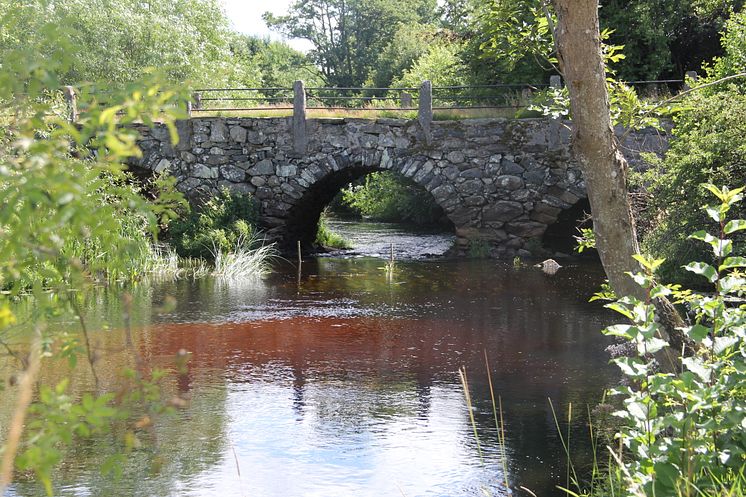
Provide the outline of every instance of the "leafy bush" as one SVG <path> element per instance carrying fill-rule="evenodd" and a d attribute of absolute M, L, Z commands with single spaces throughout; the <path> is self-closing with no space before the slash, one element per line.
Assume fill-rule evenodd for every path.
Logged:
<path fill-rule="evenodd" d="M 255 238 L 258 213 L 257 207 L 251 195 L 233 193 L 223 189 L 220 194 L 205 201 L 171 223 L 168 228 L 167 238 L 181 257 L 192 257 L 213 260 L 217 252 L 231 252 L 237 250 L 245 241 Z"/>
<path fill-rule="evenodd" d="M 707 191 L 700 186 L 704 182 L 741 185 L 746 175 L 746 142 L 743 138 L 746 134 L 746 94 L 731 86 L 727 91 L 711 95 L 694 94 L 685 101 L 685 109 L 676 116 L 674 138 L 664 160 L 656 164 L 646 175 L 653 201 L 644 224 L 651 223 L 652 230 L 643 234 L 643 247 L 646 252 L 657 254 L 666 259 L 659 271 L 663 278 L 689 284 L 697 282 L 680 267 L 688 261 L 698 259 L 712 261 L 712 256 L 687 236 L 700 227 L 711 229 L 717 228 L 698 206 L 706 203 Z M 746 255 L 746 243 L 738 243 L 738 255 Z M 737 216 L 744 217 L 744 209 L 740 206 Z M 741 235 L 736 238 L 742 242 L 745 236 Z"/>
<path fill-rule="evenodd" d="M 632 357 L 622 357 L 614 360 L 628 380 L 628 386 L 616 388 L 613 393 L 623 398 L 623 408 L 614 414 L 622 419 L 623 425 L 617 436 L 625 451 L 614 449 L 615 457 L 622 467 L 617 483 L 622 490 L 621 495 L 729 495 L 743 483 L 743 472 L 746 462 L 746 322 L 746 304 L 734 305 L 733 298 L 743 298 L 746 293 L 746 280 L 742 272 L 746 265 L 746 258 L 734 256 L 733 240 L 725 237 L 746 230 L 746 220 L 727 221 L 726 216 L 741 199 L 743 188 L 730 191 L 706 184 L 706 189 L 717 196 L 721 203 L 704 209 L 717 227 L 715 236 L 702 230 L 691 235 L 692 239 L 705 242 L 714 263 L 694 262 L 685 266 L 688 271 L 704 277 L 712 292 L 700 294 L 656 284 L 653 274 L 664 261 L 638 258 L 645 271 L 632 276 L 648 292 L 646 301 L 625 297 L 607 306 L 630 319 L 633 324 L 613 325 L 603 332 L 627 340 L 636 352 Z M 654 299 L 669 296 L 688 303 L 694 316 L 694 323 L 683 329 L 694 345 L 690 355 L 670 348 L 656 319 Z M 661 371 L 653 355 L 660 358 L 665 373 Z"/>
<path fill-rule="evenodd" d="M 442 211 L 429 193 L 411 181 L 407 179 L 390 172 L 376 172 L 366 176 L 363 184 L 351 186 L 343 191 L 342 201 L 356 213 L 361 216 L 379 221 L 394 222 L 404 221 L 420 224 L 433 224 L 439 221 L 442 216 Z"/>
<path fill-rule="evenodd" d="M 345 249 L 352 247 L 351 243 L 341 235 L 332 230 L 328 225 L 325 213 L 322 213 L 318 223 L 315 243 L 320 245 L 323 247 Z"/>

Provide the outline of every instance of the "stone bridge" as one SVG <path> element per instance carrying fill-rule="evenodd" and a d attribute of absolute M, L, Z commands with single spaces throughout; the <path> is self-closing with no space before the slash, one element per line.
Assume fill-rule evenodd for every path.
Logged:
<path fill-rule="evenodd" d="M 289 250 L 299 240 L 308 247 L 314 240 L 319 215 L 341 188 L 372 171 L 392 171 L 407 177 L 429 192 L 454 226 L 461 254 L 475 241 L 488 246 L 493 257 L 527 256 L 541 245 L 542 236 L 564 211 L 585 200 L 585 183 L 571 151 L 569 123 L 545 118 L 513 120 L 489 119 L 430 122 L 426 127 L 416 120 L 382 119 L 304 119 L 300 124 L 293 118 L 213 118 L 192 118 L 178 123 L 180 142 L 172 146 L 165 128 L 141 129 L 143 157 L 130 166 L 158 173 L 166 171 L 178 178 L 177 188 L 192 199 L 215 194 L 223 188 L 254 195 L 260 205 L 260 220 L 268 239 Z M 634 168 L 642 166 L 640 151 L 661 153 L 666 149 L 667 138 L 652 129 L 625 135 L 622 147 Z"/>

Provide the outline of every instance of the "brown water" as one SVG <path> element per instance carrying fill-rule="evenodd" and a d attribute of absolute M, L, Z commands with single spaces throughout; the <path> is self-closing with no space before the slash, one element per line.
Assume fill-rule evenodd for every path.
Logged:
<path fill-rule="evenodd" d="M 607 341 L 598 331 L 613 318 L 605 309 L 586 301 L 604 278 L 595 265 L 569 265 L 552 277 L 534 269 L 517 269 L 492 261 L 400 261 L 391 279 L 376 258 L 308 260 L 299 281 L 294 267 L 283 263 L 276 274 L 263 281 L 225 282 L 210 280 L 172 282 L 138 287 L 134 292 L 137 346 L 148 364 L 169 367 L 179 349 L 192 351 L 189 375 L 169 387 L 190 399 L 190 405 L 173 416 L 159 420 L 153 439 L 128 457 L 121 480 L 101 476 L 96 465 L 110 452 L 111 438 L 104 437 L 82 442 L 70 451 L 56 477 L 55 495 L 98 496 L 401 496 L 450 496 L 505 495 L 501 454 L 492 413 L 484 356 L 489 358 L 496 392 L 503 398 L 508 476 L 511 484 L 529 486 L 538 496 L 563 495 L 553 487 L 565 484 L 565 463 L 547 399 L 551 398 L 559 412 L 571 402 L 583 413 L 585 403 L 595 403 L 615 377 L 603 349 Z M 107 320 L 121 323 L 121 294 L 113 290 L 100 292 L 89 304 L 94 327 Z M 480 457 L 457 373 L 465 365 L 468 374 L 482 453 Z M 573 422 L 573 449 L 580 467 L 588 455 L 585 421 L 579 418 Z M 21 478 L 9 495 L 43 495 L 43 490 L 29 478 Z M 95 343 L 103 349 L 123 340 L 119 331 L 97 332 Z M 100 374 L 104 384 L 115 384 L 116 355 L 112 355 Z M 158 313 L 165 296 L 176 297 L 175 309 Z M 72 387 L 78 392 L 90 384 L 83 374 Z"/>

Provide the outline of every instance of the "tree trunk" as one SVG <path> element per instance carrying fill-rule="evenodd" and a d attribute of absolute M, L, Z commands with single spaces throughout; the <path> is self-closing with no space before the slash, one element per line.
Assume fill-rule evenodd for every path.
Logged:
<path fill-rule="evenodd" d="M 631 271 L 639 271 L 639 267 L 632 257 L 639 252 L 634 222 L 627 194 L 626 177 L 627 164 L 618 147 L 611 122 L 603 58 L 601 54 L 597 0 L 554 0 L 558 19 L 556 33 L 559 61 L 569 91 L 573 124 L 573 147 L 585 179 L 587 192 L 593 217 L 596 246 L 611 286 L 620 295 L 633 295 L 643 299 L 642 289 L 624 273 Z"/>
<path fill-rule="evenodd" d="M 645 300 L 645 292 L 626 273 L 639 271 L 640 267 L 632 256 L 639 253 L 636 231 L 627 191 L 627 163 L 618 146 L 611 121 L 605 69 L 601 48 L 597 0 L 553 0 L 558 19 L 555 34 L 559 61 L 569 92 L 573 125 L 573 147 L 585 179 L 587 193 L 591 208 L 597 249 L 611 287 L 620 296 L 630 295 Z M 656 303 L 661 322 L 668 333 L 672 347 L 679 350 L 686 341 L 682 333 L 676 329 L 684 324 L 673 306 L 666 300 Z"/>

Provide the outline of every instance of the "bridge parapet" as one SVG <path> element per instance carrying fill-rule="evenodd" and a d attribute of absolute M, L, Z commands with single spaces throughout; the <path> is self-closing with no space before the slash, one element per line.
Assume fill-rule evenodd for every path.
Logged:
<path fill-rule="evenodd" d="M 554 223 L 560 213 L 585 197 L 585 183 L 571 152 L 569 128 L 549 119 L 488 119 L 432 122 L 428 131 L 417 121 L 394 119 L 306 119 L 304 149 L 300 152 L 295 142 L 293 117 L 281 118 L 195 118 L 179 123 L 180 142 L 173 147 L 164 128 L 142 129 L 143 157 L 135 166 L 159 173 L 165 171 L 177 177 L 177 187 L 191 198 L 214 195 L 224 188 L 237 192 L 254 194 L 260 205 L 260 218 L 269 238 L 288 248 L 300 240 L 306 243 L 313 241 L 319 214 L 344 185 L 372 171 L 390 170 L 409 178 L 429 192 L 455 226 L 462 253 L 475 241 L 488 245 L 494 257 L 529 256 L 548 226 Z M 623 147 L 632 163 L 641 167 L 640 150 L 662 153 L 666 146 L 666 136 L 649 131 L 625 134 Z"/>

